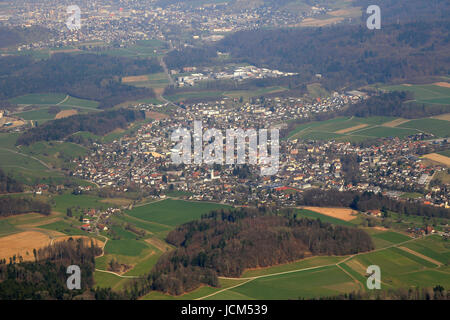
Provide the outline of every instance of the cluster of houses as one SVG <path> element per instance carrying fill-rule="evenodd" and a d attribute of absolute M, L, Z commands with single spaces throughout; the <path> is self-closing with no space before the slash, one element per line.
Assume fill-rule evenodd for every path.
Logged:
<path fill-rule="evenodd" d="M 121 209 L 115 208 L 109 208 L 105 210 L 88 209 L 84 211 L 84 216 L 82 219 L 82 223 L 83 223 L 80 227 L 81 230 L 88 232 L 99 232 L 108 230 L 108 221 L 111 216 L 115 214 L 119 214 L 121 211 Z"/>

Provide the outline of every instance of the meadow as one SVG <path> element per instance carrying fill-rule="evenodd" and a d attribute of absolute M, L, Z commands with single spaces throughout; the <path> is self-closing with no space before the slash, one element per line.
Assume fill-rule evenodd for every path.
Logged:
<path fill-rule="evenodd" d="M 199 218 L 204 214 L 213 210 L 224 209 L 229 209 L 232 207 L 212 203 L 200 202 L 193 202 L 178 200 L 167 199 L 167 200 L 160 201 L 137 207 L 132 210 L 127 212 L 129 216 L 151 222 L 153 222 L 174 228 L 173 227 Z"/>

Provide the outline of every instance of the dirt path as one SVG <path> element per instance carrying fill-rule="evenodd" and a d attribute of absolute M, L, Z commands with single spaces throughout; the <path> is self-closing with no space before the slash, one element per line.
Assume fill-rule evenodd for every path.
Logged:
<path fill-rule="evenodd" d="M 416 256 L 432 263 L 438 266 L 439 268 L 443 264 L 431 258 L 420 253 L 403 246 L 400 246 L 399 249 L 401 249 Z"/>
<path fill-rule="evenodd" d="M 157 238 L 150 238 L 145 240 L 145 242 L 146 242 L 160 250 L 161 252 L 165 252 L 171 249 L 171 247 L 167 244 L 165 243 L 161 240 Z"/>

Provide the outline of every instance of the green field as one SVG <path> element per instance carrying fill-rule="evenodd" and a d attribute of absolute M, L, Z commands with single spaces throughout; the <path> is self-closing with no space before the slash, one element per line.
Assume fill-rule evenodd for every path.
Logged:
<path fill-rule="evenodd" d="M 429 104 L 446 104 L 450 105 L 450 88 L 442 87 L 430 84 L 424 85 L 403 85 L 387 86 L 383 86 L 380 88 L 389 91 L 408 91 L 413 92 L 414 96 L 416 102 L 420 103 Z"/>
<path fill-rule="evenodd" d="M 389 242 L 390 244 L 394 244 L 401 243 L 406 241 L 411 240 L 411 238 L 405 235 L 396 232 L 390 231 L 385 231 L 387 232 L 383 232 L 377 233 L 372 235 L 373 238 L 380 239 Z"/>
<path fill-rule="evenodd" d="M 66 94 L 53 94 L 49 93 L 47 94 L 41 93 L 43 94 L 29 94 L 13 98 L 9 100 L 10 102 L 14 104 L 25 105 L 30 105 L 34 104 L 41 105 L 55 105 L 61 102 L 66 98 Z"/>
<path fill-rule="evenodd" d="M 109 240 L 105 248 L 105 254 L 114 254 L 128 256 L 139 256 L 143 250 L 147 249 L 149 247 L 142 241 L 138 241 L 130 239 L 126 239 L 122 240 Z"/>
<path fill-rule="evenodd" d="M 29 155 L 41 160 L 46 163 L 51 165 L 57 168 L 69 168 L 73 165 L 69 162 L 78 157 L 82 157 L 89 153 L 87 149 L 79 145 L 73 143 L 49 142 L 38 142 L 29 146 L 25 146 L 21 147 L 20 151 L 25 154 Z"/>
<path fill-rule="evenodd" d="M 413 120 L 402 124 L 401 127 L 410 128 L 433 134 L 434 136 L 445 138 L 450 136 L 450 121 L 442 120 L 427 118 L 425 119 Z"/>
<path fill-rule="evenodd" d="M 20 231 L 6 219 L 0 219 L 0 237 L 6 236 L 17 232 Z"/>
<path fill-rule="evenodd" d="M 303 298 L 312 298 L 320 296 L 331 296 L 346 292 L 355 291 L 359 289 L 359 285 L 348 275 L 336 266 L 320 267 L 315 269 L 265 277 L 256 279 L 236 288 L 212 296 L 211 299 L 236 299 L 243 300 L 248 299 L 281 300 Z"/>
<path fill-rule="evenodd" d="M 80 229 L 73 227 L 68 223 L 64 221 L 59 221 L 45 225 L 39 226 L 39 228 L 57 231 L 63 233 L 67 235 L 86 235 L 86 232 L 85 232 Z"/>
<path fill-rule="evenodd" d="M 200 218 L 202 214 L 208 213 L 213 210 L 224 209 L 228 209 L 231 207 L 212 203 L 200 202 L 191 202 L 179 200 L 175 200 L 167 199 L 169 200 L 160 201 L 136 208 L 126 213 L 133 217 L 147 221 L 158 223 L 166 226 L 173 227 Z"/>
<path fill-rule="evenodd" d="M 433 259 L 447 265 L 450 264 L 450 244 L 441 240 L 440 236 L 434 236 L 405 244 L 405 247 L 409 248 Z"/>
<path fill-rule="evenodd" d="M 34 105 L 43 107 L 36 110 L 28 111 L 16 114 L 26 120 L 45 120 L 54 119 L 55 115 L 48 112 L 50 106 L 59 106 L 62 110 L 66 110 L 74 108 L 81 109 L 86 109 L 86 111 L 97 111 L 98 102 L 92 100 L 80 99 L 63 94 L 43 93 L 41 94 L 29 94 L 13 98 L 9 100 L 12 103 L 20 105 Z"/>
<path fill-rule="evenodd" d="M 60 212 L 64 214 L 66 213 L 67 208 L 94 209 L 106 209 L 110 207 L 114 207 L 116 206 L 103 202 L 101 202 L 102 198 L 88 195 L 75 195 L 68 193 L 62 195 L 58 195 L 53 198 L 54 204 L 53 206 L 54 210 Z"/>
<path fill-rule="evenodd" d="M 350 142 L 359 142 L 372 139 L 380 138 L 397 137 L 402 138 L 423 132 L 433 134 L 438 137 L 448 137 L 450 134 L 450 128 L 448 121 L 426 118 L 409 121 L 395 127 L 385 126 L 383 125 L 396 119 L 392 117 L 369 117 L 365 118 L 353 117 L 341 117 L 319 122 L 312 122 L 299 125 L 287 135 L 290 139 L 331 140 Z M 345 129 L 346 132 L 340 131 Z"/>

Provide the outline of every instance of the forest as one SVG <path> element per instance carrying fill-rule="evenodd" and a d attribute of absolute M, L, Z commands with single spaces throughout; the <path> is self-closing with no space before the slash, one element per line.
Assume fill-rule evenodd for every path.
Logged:
<path fill-rule="evenodd" d="M 47 203 L 38 200 L 27 198 L 4 197 L 0 197 L 0 218 L 15 215 L 27 213 L 36 212 L 45 215 L 49 215 L 51 212 L 51 206 Z"/>
<path fill-rule="evenodd" d="M 186 223 L 170 233 L 166 239 L 168 243 L 174 245 L 177 249 L 163 255 L 158 261 L 149 276 L 136 286 L 139 290 L 137 294 L 142 294 L 147 290 L 156 290 L 176 295 L 193 290 L 204 284 L 212 286 L 218 286 L 218 276 L 233 277 L 239 277 L 246 268 L 264 267 L 291 262 L 310 256 L 327 255 L 344 255 L 373 250 L 374 246 L 370 237 L 365 231 L 359 229 L 333 225 L 313 219 L 299 218 L 295 216 L 280 215 L 265 208 L 256 209 L 242 208 L 230 211 L 214 211 L 203 216 L 201 220 Z"/>
<path fill-rule="evenodd" d="M 63 242 L 56 242 L 52 245 L 38 250 L 33 249 L 34 261 L 23 262 L 23 257 L 11 257 L 9 261 L 4 260 L 0 261 L 0 300 L 69 300 L 75 298 L 93 287 L 94 283 L 93 273 L 95 269 L 95 257 L 101 253 L 101 249 L 82 239 L 75 240 L 71 238 Z M 78 265 L 81 270 L 81 289 L 68 290 L 66 283 L 68 276 L 66 272 L 68 265 Z"/>
<path fill-rule="evenodd" d="M 5 193 L 10 193 L 23 192 L 23 184 L 15 179 L 9 175 L 7 175 L 0 167 L 0 194 Z"/>
<path fill-rule="evenodd" d="M 1 26 L 0 29 L 0 48 L 5 48 L 17 45 L 23 44 L 27 44 L 40 41 L 47 40 L 55 32 L 41 26 L 23 27 L 5 27 Z"/>
<path fill-rule="evenodd" d="M 107 134 L 118 128 L 124 129 L 131 123 L 136 121 L 145 119 L 145 115 L 143 112 L 126 109 L 119 109 L 90 114 L 75 115 L 70 117 L 47 122 L 40 126 L 30 129 L 21 135 L 17 140 L 16 145 L 29 145 L 39 141 L 63 140 L 67 137 L 78 132 L 88 132 L 97 135 L 102 136 Z"/>
<path fill-rule="evenodd" d="M 161 67 L 156 59 L 134 59 L 93 54 L 79 54 L 75 55 L 59 53 L 46 60 L 35 61 L 31 57 L 23 56 L 12 56 L 0 57 L 0 100 L 4 100 L 29 93 L 64 93 L 79 98 L 99 101 L 99 108 L 109 108 L 115 105 L 131 99 L 135 100 L 155 97 L 153 90 L 146 88 L 139 88 L 122 84 L 121 77 L 161 72 Z"/>
<path fill-rule="evenodd" d="M 318 80 L 327 90 L 337 90 L 353 86 L 362 86 L 375 83 L 387 83 L 397 79 L 405 79 L 436 75 L 447 75 L 449 71 L 448 54 L 450 47 L 449 37 L 450 21 L 418 21 L 411 23 L 385 24 L 380 32 L 370 30 L 364 26 L 352 25 L 343 25 L 315 28 L 287 29 L 269 29 L 237 31 L 211 47 L 190 48 L 172 52 L 165 60 L 170 67 L 191 66 L 196 63 L 213 63 L 212 47 L 217 51 L 230 53 L 234 62 L 243 62 L 262 67 L 300 73 L 295 79 L 297 87 Z M 316 73 L 322 75 L 320 81 L 315 77 Z"/>

